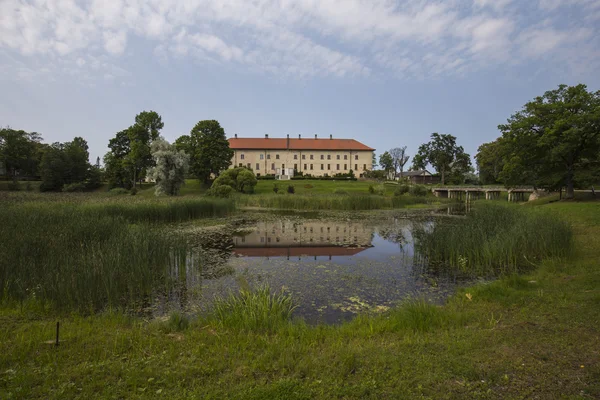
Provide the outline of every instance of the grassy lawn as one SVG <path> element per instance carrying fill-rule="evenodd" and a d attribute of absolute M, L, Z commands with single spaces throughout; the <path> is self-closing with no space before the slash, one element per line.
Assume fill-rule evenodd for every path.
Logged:
<path fill-rule="evenodd" d="M 364 316 L 344 325 L 311 327 L 295 322 L 266 330 L 221 325 L 206 320 L 192 321 L 188 327 L 177 320 L 151 322 L 108 312 L 94 317 L 64 316 L 60 318 L 63 343 L 57 348 L 45 342 L 54 339 L 56 319 L 33 307 L 5 308 L 0 313 L 0 399 L 25 398 L 205 398 L 274 399 L 387 398 L 434 399 L 453 398 L 504 399 L 508 398 L 571 399 L 600 398 L 600 202 L 557 202 L 537 206 L 557 216 L 572 221 L 575 237 L 575 250 L 568 260 L 547 260 L 526 276 L 510 276 L 489 284 L 482 284 L 462 290 L 441 307 L 416 302 L 397 308 L 382 316 Z"/>
<path fill-rule="evenodd" d="M 332 194 L 336 191 L 343 191 L 352 194 L 369 194 L 369 185 L 377 186 L 378 182 L 368 181 L 342 181 L 300 180 L 283 181 L 265 180 L 259 180 L 255 190 L 256 194 L 272 194 L 274 184 L 277 184 L 281 190 L 285 191 L 289 185 L 294 185 L 296 194 Z M 386 192 L 392 193 L 396 185 L 385 184 Z"/>

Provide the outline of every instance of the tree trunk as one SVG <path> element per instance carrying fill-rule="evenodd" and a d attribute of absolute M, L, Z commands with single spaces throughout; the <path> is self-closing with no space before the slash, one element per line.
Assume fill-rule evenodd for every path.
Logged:
<path fill-rule="evenodd" d="M 136 182 L 137 184 L 136 178 L 136 174 L 137 170 L 138 169 L 134 168 L 133 184 L 133 186 L 134 190 L 136 187 Z"/>
<path fill-rule="evenodd" d="M 572 170 L 569 170 L 567 174 L 566 183 L 566 199 L 573 199 L 574 197 L 574 189 L 573 174 Z"/>
<path fill-rule="evenodd" d="M 441 184 L 444 185 L 445 185 L 445 171 L 443 168 L 441 171 Z"/>

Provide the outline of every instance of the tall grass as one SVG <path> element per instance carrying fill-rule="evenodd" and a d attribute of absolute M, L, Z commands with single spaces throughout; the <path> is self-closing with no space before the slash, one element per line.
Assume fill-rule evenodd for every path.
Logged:
<path fill-rule="evenodd" d="M 278 293 L 272 293 L 270 287 L 265 285 L 253 290 L 246 288 L 242 288 L 238 294 L 232 292 L 226 297 L 219 297 L 215 299 L 211 316 L 219 325 L 230 328 L 254 331 L 264 331 L 271 332 L 289 322 L 292 314 L 296 306 L 290 296 L 282 292 Z"/>
<path fill-rule="evenodd" d="M 439 219 L 432 226 L 419 229 L 415 232 L 415 248 L 418 254 L 424 257 L 430 268 L 440 267 L 447 270 L 474 275 L 486 276 L 518 272 L 525 268 L 532 267 L 545 258 L 566 256 L 569 252 L 572 242 L 572 232 L 568 223 L 540 210 L 511 205 L 505 205 L 484 203 L 478 205 L 464 218 L 447 220 Z"/>
<path fill-rule="evenodd" d="M 233 202 L 203 199 L 167 202 L 101 203 L 48 203 L 6 204 L 0 211 L 0 298 L 3 303 L 34 301 L 43 303 L 59 310 L 78 310 L 92 312 L 105 307 L 146 307 L 158 287 L 167 290 L 174 285 L 175 270 L 186 267 L 187 243 L 176 235 L 167 235 L 151 222 L 170 222 L 225 214 L 233 208 Z"/>
<path fill-rule="evenodd" d="M 266 208 L 288 209 L 299 210 L 368 210 L 383 209 L 402 208 L 410 205 L 421 204 L 427 204 L 438 200 L 433 198 L 410 196 L 400 196 L 390 197 L 370 195 L 275 195 L 267 195 L 238 196 L 235 203 L 239 206 L 250 206 Z"/>

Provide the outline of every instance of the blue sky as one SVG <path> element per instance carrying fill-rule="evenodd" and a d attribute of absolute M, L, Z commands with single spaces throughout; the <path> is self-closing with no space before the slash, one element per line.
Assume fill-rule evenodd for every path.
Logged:
<path fill-rule="evenodd" d="M 409 1 L 363 0 L 0 0 L 0 125 L 42 133 L 46 142 L 66 141 L 80 135 L 89 141 L 91 158 L 104 155 L 109 138 L 133 123 L 134 115 L 143 110 L 154 110 L 163 116 L 165 139 L 172 141 L 203 119 L 218 119 L 229 136 L 280 136 L 291 135 L 354 138 L 377 149 L 378 154 L 389 148 L 406 145 L 411 156 L 432 132 L 452 133 L 472 156 L 480 144 L 498 137 L 497 127 L 529 100 L 560 84 L 586 83 L 591 90 L 600 90 L 600 0 L 415 0 Z"/>

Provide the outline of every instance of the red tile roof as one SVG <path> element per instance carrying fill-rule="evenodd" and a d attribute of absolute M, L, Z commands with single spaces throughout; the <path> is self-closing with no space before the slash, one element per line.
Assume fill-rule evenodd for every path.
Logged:
<path fill-rule="evenodd" d="M 376 150 L 363 144 L 353 139 L 330 139 L 326 138 L 318 139 L 311 138 L 301 139 L 292 138 L 288 139 L 282 138 L 228 138 L 231 149 L 243 149 L 247 150 L 256 149 L 284 150 L 288 149 L 293 150 L 343 150 L 366 151 L 373 151 Z"/>

